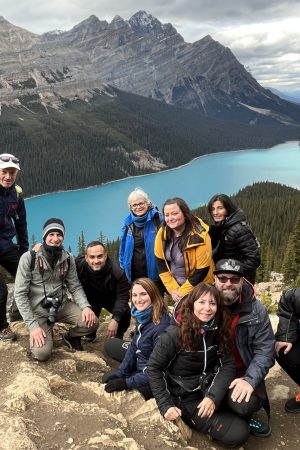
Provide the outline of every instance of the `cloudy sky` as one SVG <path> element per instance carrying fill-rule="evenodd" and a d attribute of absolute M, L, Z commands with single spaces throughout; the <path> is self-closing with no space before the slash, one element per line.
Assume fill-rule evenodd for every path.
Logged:
<path fill-rule="evenodd" d="M 40 0 L 0 0 L 0 14 L 7 20 L 14 24 L 36 33 L 41 33 L 56 29 L 67 30 L 94 13 L 99 19 L 110 21 L 115 15 L 119 15 L 125 19 L 129 19 L 135 12 L 142 9 L 156 17 L 162 22 L 171 22 L 187 42 L 193 42 L 208 34 L 213 38 L 231 49 L 240 61 L 262 85 L 274 87 L 284 92 L 291 92 L 300 91 L 300 0 L 289 0 L 283 1 L 271 0 L 168 0 L 51 0 L 44 2 Z"/>

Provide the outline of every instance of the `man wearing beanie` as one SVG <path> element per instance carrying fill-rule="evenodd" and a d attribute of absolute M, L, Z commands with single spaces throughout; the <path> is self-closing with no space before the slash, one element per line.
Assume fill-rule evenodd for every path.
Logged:
<path fill-rule="evenodd" d="M 56 321 L 75 325 L 63 337 L 66 344 L 76 350 L 83 350 L 80 337 L 88 335 L 96 331 L 98 326 L 98 320 L 92 310 L 77 276 L 75 263 L 73 255 L 64 250 L 63 245 L 65 230 L 63 221 L 57 218 L 51 218 L 45 222 L 43 229 L 43 243 L 37 252 L 27 252 L 21 257 L 15 281 L 15 301 L 22 316 L 30 331 L 30 345 L 31 355 L 35 360 L 45 361 L 50 357 L 53 346 L 53 326 Z M 66 289 L 72 295 L 74 302 L 68 300 Z"/>
<path fill-rule="evenodd" d="M 5 269 L 13 276 L 15 277 L 19 261 L 21 255 L 29 249 L 26 216 L 26 211 L 21 187 L 15 184 L 18 173 L 20 169 L 19 159 L 13 155 L 8 153 L 4 153 L 0 155 L 0 265 Z M 6 316 L 6 311 L 8 292 L 5 280 L 0 275 L 0 341 L 14 340 L 18 337 L 11 329 L 8 324 Z M 12 241 L 16 238 L 17 244 Z"/>

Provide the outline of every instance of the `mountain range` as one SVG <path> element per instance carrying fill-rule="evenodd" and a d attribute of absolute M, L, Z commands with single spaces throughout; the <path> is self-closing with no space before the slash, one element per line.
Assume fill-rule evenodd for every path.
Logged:
<path fill-rule="evenodd" d="M 38 35 L 16 26 L 0 16 L 0 149 L 20 156 L 22 164 L 19 180 L 24 187 L 26 196 L 61 190 L 75 189 L 100 184 L 112 180 L 175 167 L 201 155 L 215 152 L 248 148 L 265 148 L 289 140 L 300 140 L 300 106 L 286 101 L 267 89 L 262 88 L 237 60 L 230 50 L 208 36 L 194 43 L 186 43 L 171 24 L 162 24 L 158 19 L 140 10 L 127 21 L 117 15 L 110 23 L 91 16 L 68 31 L 54 31 Z"/>
<path fill-rule="evenodd" d="M 26 108 L 30 96 L 30 103 L 38 102 L 47 107 L 60 108 L 66 99 L 73 100 L 79 98 L 88 100 L 92 96 L 106 89 L 107 84 L 124 91 L 155 99 L 179 107 L 194 110 L 210 117 L 235 120 L 251 124 L 267 124 L 282 123 L 297 126 L 300 122 L 300 107 L 282 99 L 267 89 L 263 88 L 239 62 L 230 50 L 208 35 L 193 43 L 187 43 L 171 24 L 164 24 L 150 14 L 140 10 L 127 21 L 116 15 L 110 23 L 93 15 L 67 31 L 55 31 L 37 35 L 11 24 L 2 17 L 0 19 L 0 96 L 2 104 L 13 105 L 22 105 L 25 97 Z"/>

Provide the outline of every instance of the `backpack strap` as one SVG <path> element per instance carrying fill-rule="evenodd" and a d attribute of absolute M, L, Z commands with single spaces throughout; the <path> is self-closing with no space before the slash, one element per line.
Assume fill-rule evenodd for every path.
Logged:
<path fill-rule="evenodd" d="M 30 271 L 32 272 L 34 270 L 36 258 L 36 252 L 33 250 L 30 251 L 31 258 Z"/>
<path fill-rule="evenodd" d="M 16 185 L 15 186 L 16 193 L 18 202 L 20 198 L 23 198 L 23 191 L 21 187 L 22 186 Z"/>

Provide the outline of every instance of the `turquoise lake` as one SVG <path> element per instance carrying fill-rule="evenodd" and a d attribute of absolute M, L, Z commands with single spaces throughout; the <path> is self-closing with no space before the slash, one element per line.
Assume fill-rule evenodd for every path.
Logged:
<path fill-rule="evenodd" d="M 266 149 L 255 149 L 214 154 L 200 157 L 186 165 L 173 170 L 115 181 L 101 186 L 74 191 L 62 192 L 34 197 L 26 200 L 29 235 L 29 239 L 33 234 L 37 240 L 41 240 L 41 229 L 44 222 L 51 217 L 59 217 L 64 221 L 66 228 L 65 247 L 71 246 L 72 250 L 77 254 L 77 245 L 79 234 L 83 231 L 87 243 L 92 240 L 97 239 L 101 230 L 107 239 L 116 238 L 120 233 L 124 217 L 128 214 L 127 199 L 130 192 L 136 187 L 141 187 L 149 194 L 151 201 L 160 208 L 167 198 L 177 196 L 184 198 L 192 209 L 208 202 L 212 195 L 222 192 L 230 195 L 236 193 L 239 189 L 258 181 L 274 181 L 300 189 L 300 148 L 297 140 Z"/>

